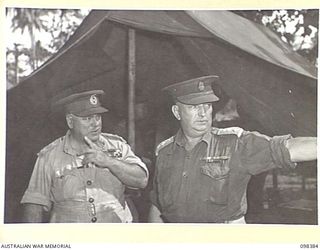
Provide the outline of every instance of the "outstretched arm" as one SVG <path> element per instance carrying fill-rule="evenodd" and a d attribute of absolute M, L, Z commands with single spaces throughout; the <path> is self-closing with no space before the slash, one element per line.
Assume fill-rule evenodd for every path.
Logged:
<path fill-rule="evenodd" d="M 318 159 L 317 158 L 317 137 L 295 137 L 297 138 L 292 138 L 288 140 L 286 146 L 288 149 L 290 155 L 291 161 L 296 162 L 309 161 Z"/>

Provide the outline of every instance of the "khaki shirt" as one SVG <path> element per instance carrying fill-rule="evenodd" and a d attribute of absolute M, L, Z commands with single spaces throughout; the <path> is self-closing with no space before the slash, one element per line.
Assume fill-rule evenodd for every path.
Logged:
<path fill-rule="evenodd" d="M 175 136 L 160 144 L 157 150 L 157 157 L 153 188 L 151 192 L 151 201 L 160 211 L 165 221 L 170 222 L 204 222 L 223 223 L 239 219 L 244 216 L 247 210 L 246 189 L 251 176 L 277 167 L 294 168 L 295 164 L 290 161 L 289 153 L 285 145 L 286 140 L 292 137 L 289 135 L 271 138 L 256 132 L 245 131 L 240 128 L 232 128 L 222 129 L 212 128 L 190 152 L 185 149 L 186 140 L 181 129 Z"/>
<path fill-rule="evenodd" d="M 75 150 L 71 147 L 70 140 L 70 130 L 66 135 L 56 140 L 40 151 L 27 189 L 20 203 L 31 203 L 43 205 L 47 211 L 51 211 L 51 215 L 50 222 L 132 222 L 132 216 L 130 211 L 126 204 L 124 194 L 125 187 L 118 178 L 111 173 L 107 168 L 98 168 L 93 165 L 83 166 L 82 159 Z M 146 166 L 132 151 L 129 146 L 121 137 L 114 135 L 102 133 L 99 138 L 99 144 L 103 151 L 112 152 L 112 154 L 120 160 L 130 163 L 138 164 L 142 168 L 148 173 Z"/>

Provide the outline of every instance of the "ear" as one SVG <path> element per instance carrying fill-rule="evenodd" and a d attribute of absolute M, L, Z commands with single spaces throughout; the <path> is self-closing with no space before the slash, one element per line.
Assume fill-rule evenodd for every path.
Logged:
<path fill-rule="evenodd" d="M 172 112 L 178 121 L 179 120 L 181 119 L 180 115 L 179 106 L 177 105 L 173 105 L 172 108 Z"/>
<path fill-rule="evenodd" d="M 72 129 L 73 127 L 73 119 L 71 115 L 69 114 L 67 114 L 66 117 L 66 121 L 69 128 Z"/>

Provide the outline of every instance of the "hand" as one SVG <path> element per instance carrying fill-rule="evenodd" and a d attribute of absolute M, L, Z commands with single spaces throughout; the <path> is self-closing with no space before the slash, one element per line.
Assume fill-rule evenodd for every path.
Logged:
<path fill-rule="evenodd" d="M 82 163 L 85 165 L 89 163 L 93 163 L 98 167 L 104 168 L 111 164 L 114 159 L 102 151 L 100 147 L 99 147 L 94 143 L 87 137 L 85 135 L 84 139 L 90 148 L 88 151 L 83 154 L 84 158 L 83 157 Z"/>

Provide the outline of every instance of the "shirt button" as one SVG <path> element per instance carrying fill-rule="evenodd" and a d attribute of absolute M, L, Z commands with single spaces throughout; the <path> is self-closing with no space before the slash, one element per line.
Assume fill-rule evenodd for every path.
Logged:
<path fill-rule="evenodd" d="M 93 181 L 89 180 L 85 183 L 88 183 L 86 184 L 90 186 L 92 183 L 92 182 Z"/>
<path fill-rule="evenodd" d="M 182 176 L 186 178 L 188 175 L 186 174 L 188 173 L 184 171 L 182 174 Z"/>
<path fill-rule="evenodd" d="M 93 198 L 89 198 L 89 202 L 92 203 L 94 202 L 94 199 Z"/>
<path fill-rule="evenodd" d="M 92 217 L 91 222 L 95 223 L 97 220 L 97 218 L 96 217 Z"/>

